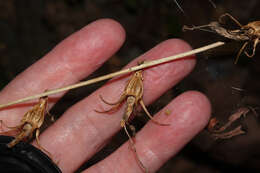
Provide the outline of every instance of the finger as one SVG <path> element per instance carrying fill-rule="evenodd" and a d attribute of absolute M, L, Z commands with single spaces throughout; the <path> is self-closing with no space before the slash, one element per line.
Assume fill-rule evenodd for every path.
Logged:
<path fill-rule="evenodd" d="M 118 50 L 124 41 L 125 35 L 124 31 L 120 24 L 110 19 L 102 19 L 88 25 L 79 31 L 75 33 L 63 41 L 58 45 L 49 53 L 18 76 L 0 92 L 0 103 L 5 103 L 37 93 L 43 92 L 47 89 L 51 89 L 60 87 L 74 83 L 85 77 L 102 65 L 106 60 Z M 29 105 L 23 106 L 12 106 L 9 110 L 1 111 L 1 119 L 5 121 L 8 125 L 12 126 L 17 124 L 17 122 L 29 107 Z M 64 93 L 55 95 L 56 98 L 60 98 Z"/>
<path fill-rule="evenodd" d="M 72 107 L 57 121 L 41 135 L 41 145 L 45 148 L 53 155 L 55 160 L 59 162 L 59 166 L 63 172 L 72 172 L 80 166 L 83 162 L 89 158 L 105 145 L 106 141 L 120 129 L 120 121 L 122 118 L 124 107 L 123 105 L 122 107 L 111 115 L 98 113 L 94 110 L 105 110 L 111 107 L 103 103 L 100 99 L 100 95 L 109 102 L 114 102 L 119 99 L 128 78 L 129 77 L 122 77 L 117 80 L 113 80 L 83 100 Z M 145 70 L 144 75 L 144 100 L 145 104 L 149 104 L 167 90 L 179 81 L 191 71 L 195 64 L 194 56 L 189 58 L 180 60 L 165 64 Z M 189 50 L 191 49 L 185 42 L 175 39 L 171 39 L 160 44 L 132 62 L 129 66 L 137 65 L 137 61 L 156 59 L 168 56 Z"/>
<path fill-rule="evenodd" d="M 139 156 L 141 161 L 150 172 L 155 172 L 169 159 L 173 156 L 199 132 L 205 127 L 209 119 L 210 113 L 210 104 L 207 98 L 199 92 L 191 91 L 179 96 L 175 99 L 156 115 L 155 117 L 158 121 L 163 122 L 170 123 L 170 126 L 159 126 L 151 122 L 150 122 L 139 132 L 137 134 L 135 142 L 138 156 Z M 143 172 L 136 159 L 132 150 L 130 149 L 128 141 L 107 158 L 95 165 L 85 171 L 85 173 L 98 172 L 115 172 L 134 173 Z M 171 114 L 166 116 L 165 112 L 166 110 L 170 110 Z"/>

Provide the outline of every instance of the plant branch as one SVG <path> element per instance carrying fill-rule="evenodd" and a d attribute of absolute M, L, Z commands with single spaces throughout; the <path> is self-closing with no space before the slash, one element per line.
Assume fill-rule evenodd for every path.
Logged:
<path fill-rule="evenodd" d="M 224 45 L 225 43 L 219 41 L 209 45 L 202 47 L 186 52 L 175 55 L 151 61 L 146 62 L 140 65 L 132 67 L 115 72 L 105 75 L 92 79 L 85 81 L 79 82 L 79 83 L 60 88 L 51 90 L 38 94 L 20 99 L 4 104 L 0 104 L 0 109 L 4 108 L 5 107 L 20 103 L 31 100 L 50 95 L 69 90 L 89 85 L 95 83 L 112 78 L 116 76 L 122 75 L 125 74 L 139 70 L 153 66 L 168 62 L 179 59 L 198 53 L 202 52 Z"/>

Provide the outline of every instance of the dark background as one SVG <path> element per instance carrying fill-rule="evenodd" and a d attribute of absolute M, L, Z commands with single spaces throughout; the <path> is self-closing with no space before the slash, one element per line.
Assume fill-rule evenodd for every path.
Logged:
<path fill-rule="evenodd" d="M 117 0 L 94 0 L 90 1 L 84 0 L 28 0 L 24 1 L 6 0 L 0 0 L 0 86 L 3 87 L 17 75 L 44 55 L 63 39 L 96 19 L 105 18 L 112 18 L 120 22 L 125 28 L 127 35 L 126 41 L 122 49 L 107 62 L 103 67 L 92 74 L 89 78 L 105 74 L 108 71 L 112 72 L 118 70 L 133 58 L 145 52 L 166 39 L 175 37 L 184 39 L 195 48 L 224 39 L 213 33 L 198 31 L 192 31 L 182 32 L 182 25 L 202 25 L 218 19 L 220 15 L 226 12 L 230 13 L 243 24 L 260 19 L 260 2 L 256 0 L 239 1 L 235 0 L 215 0 L 216 8 L 207 0 L 178 0 L 185 12 L 185 15 L 179 10 L 173 0 L 127 0 L 123 1 Z M 214 50 L 199 54 L 197 66 L 190 76 L 169 91 L 148 108 L 154 114 L 177 95 L 188 90 L 198 90 L 206 94 L 212 102 L 212 115 L 217 117 L 223 123 L 227 121 L 228 117 L 238 109 L 247 106 L 257 108 L 260 102 L 259 97 L 260 84 L 258 77 L 260 73 L 259 62 L 260 52 L 257 51 L 255 57 L 251 59 L 244 55 L 240 57 L 238 65 L 234 65 L 234 60 L 238 51 L 243 43 L 230 42 L 226 45 Z M 237 171 L 260 172 L 260 151 L 259 122 L 258 117 L 251 113 L 247 117 L 240 119 L 237 124 L 242 124 L 247 133 L 244 135 L 235 137 L 229 140 L 214 141 L 206 130 L 202 132 L 177 155 L 164 165 L 158 172 L 174 172 L 178 173 L 193 172 L 211 173 Z M 86 87 L 69 92 L 50 112 L 57 118 L 71 105 L 89 94 L 102 85 L 102 82 L 90 87 Z M 111 153 L 128 138 L 122 131 L 112 139 L 111 143 L 84 165 L 82 169 L 90 166 Z M 132 123 L 139 129 L 145 124 L 146 120 L 139 116 Z M 232 87 L 240 88 L 241 90 L 232 89 Z"/>

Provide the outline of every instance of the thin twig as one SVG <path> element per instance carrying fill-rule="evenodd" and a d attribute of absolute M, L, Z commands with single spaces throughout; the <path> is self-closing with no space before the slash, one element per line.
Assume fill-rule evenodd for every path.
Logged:
<path fill-rule="evenodd" d="M 212 4 L 213 8 L 217 9 L 215 8 L 217 8 L 215 3 L 211 0 L 208 1 Z"/>
<path fill-rule="evenodd" d="M 0 109 L 9 106 L 27 101 L 35 99 L 53 94 L 77 88 L 95 83 L 112 78 L 116 76 L 122 75 L 125 74 L 139 70 L 153 66 L 168 62 L 179 59 L 198 53 L 202 52 L 224 45 L 225 43 L 220 41 L 209 45 L 202 47 L 186 52 L 172 56 L 167 57 L 151 61 L 146 62 L 140 65 L 132 67 L 115 72 L 105 75 L 96 78 L 81 82 L 61 88 L 56 89 L 47 91 L 46 92 L 27 97 L 20 99 L 4 104 L 0 104 Z"/>
<path fill-rule="evenodd" d="M 175 3 L 182 13 L 185 14 L 184 10 L 182 8 L 178 2 L 176 1 L 178 0 L 174 0 Z"/>

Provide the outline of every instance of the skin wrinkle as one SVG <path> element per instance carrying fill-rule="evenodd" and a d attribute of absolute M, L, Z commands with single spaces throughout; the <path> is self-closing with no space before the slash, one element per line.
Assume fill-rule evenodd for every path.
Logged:
<path fill-rule="evenodd" d="M 143 158 L 141 158 L 144 165 L 146 165 L 148 163 L 156 163 L 160 162 L 160 160 L 157 154 L 154 152 L 153 151 L 149 146 L 151 146 L 146 142 L 148 141 L 141 140 L 140 142 L 139 140 L 139 144 L 138 147 L 141 148 L 142 148 L 142 149 L 141 153 L 139 150 L 140 156 L 141 154 Z"/>
<path fill-rule="evenodd" d="M 138 154 L 143 157 L 141 159 L 144 165 L 150 165 L 147 163 L 163 163 L 156 152 L 152 151 L 155 150 L 152 148 L 157 148 L 162 146 L 162 144 L 160 143 L 158 143 L 158 147 L 154 147 L 155 145 L 153 142 L 153 140 L 143 140 L 142 137 L 137 137 L 136 140 L 136 145 Z M 166 135 L 159 132 L 161 131 L 154 131 L 158 133 L 156 133 L 156 140 L 159 141 L 164 141 L 163 138 Z M 153 127 L 150 128 L 160 128 L 162 127 L 157 127 L 157 125 L 152 123 L 153 122 L 149 122 Z M 157 117 L 161 115 L 160 113 L 161 111 L 158 113 L 157 113 L 155 117 Z M 138 150 L 139 147 L 139 152 Z M 140 151 L 141 148 L 141 153 Z M 163 137 L 160 137 L 161 136 Z M 160 140 L 161 139 L 163 140 Z"/>
<path fill-rule="evenodd" d="M 131 150 L 129 147 L 127 151 L 122 151 L 123 154 L 121 155 L 125 155 L 128 156 L 124 159 L 121 159 L 122 156 L 119 156 L 118 159 L 119 161 L 124 163 L 124 162 L 128 164 L 129 165 L 120 164 L 125 166 L 124 167 L 122 170 L 126 170 L 122 172 L 128 172 L 130 170 L 130 171 L 135 173 L 138 172 L 135 168 L 131 170 L 131 169 L 128 169 L 130 168 L 126 166 L 133 164 L 132 163 L 136 164 L 136 169 L 137 167 L 139 171 L 141 170 L 139 166 L 137 164 L 134 154 Z M 119 173 L 121 168 L 121 167 L 117 165 L 116 166 L 116 170 L 117 168 Z M 129 143 L 128 144 L 129 146 Z M 142 161 L 143 163 L 143 160 Z"/>
<path fill-rule="evenodd" d="M 101 145 L 102 147 L 102 139 L 103 139 L 101 134 L 97 127 L 95 125 L 91 120 L 88 123 L 85 119 L 84 121 L 86 126 L 86 128 L 84 128 L 84 131 L 86 131 L 90 137 L 88 140 L 92 140 L 93 142 L 86 146 L 85 143 L 85 141 L 81 141 L 78 143 L 82 144 L 78 146 L 81 148 L 86 148 L 87 146 L 87 150 L 84 151 L 91 153 L 91 151 L 95 151 L 100 148 Z M 84 139 L 86 134 L 80 133 L 74 136 L 77 136 L 77 138 Z M 78 154 L 80 154 L 83 152 L 79 151 L 78 150 Z M 86 118 L 89 119 L 91 118 Z"/>
<path fill-rule="evenodd" d="M 75 135 L 71 134 L 71 132 L 76 133 L 78 129 L 78 127 L 77 123 L 71 123 L 67 122 L 67 124 L 71 124 L 69 125 L 63 124 L 65 125 L 60 127 L 61 129 L 59 130 L 63 132 L 58 134 L 60 135 L 58 136 L 56 136 L 55 139 L 52 144 L 53 145 L 55 146 L 57 143 L 57 147 L 59 143 L 64 143 L 65 140 L 68 143 L 73 143 L 73 139 L 75 138 Z M 76 115 L 74 120 L 76 121 L 76 120 L 78 116 L 77 117 Z"/>
<path fill-rule="evenodd" d="M 74 153 L 71 154 L 73 155 L 77 154 L 76 155 L 83 153 L 81 152 L 86 152 L 92 155 L 93 155 L 96 149 L 100 150 L 100 148 L 103 144 L 103 135 L 100 135 L 100 133 L 98 130 L 94 130 L 92 129 L 97 129 L 97 127 L 92 125 L 94 124 L 91 117 L 95 116 L 96 115 L 90 116 L 82 116 L 77 114 L 73 119 L 73 122 L 70 122 L 67 126 L 66 124 L 64 125 L 66 128 L 67 132 L 64 133 L 68 134 L 65 136 L 68 136 L 67 139 L 62 139 L 63 141 L 58 140 L 56 145 L 60 146 L 59 145 L 59 143 L 64 143 L 66 140 L 66 143 L 69 145 L 74 142 L 72 141 L 78 141 L 78 144 L 80 141 L 80 145 L 77 144 L 77 147 L 82 148 L 86 148 L 79 152 L 78 150 L 78 154 Z M 95 141 L 86 146 L 84 140 L 90 140 Z M 84 130 L 88 134 L 87 136 L 89 137 L 86 137 L 86 133 L 79 133 L 77 132 L 81 130 Z M 70 157 L 70 155 L 67 155 L 67 157 Z M 80 140 L 75 140 L 77 139 L 82 139 Z M 103 129 L 104 131 L 107 129 Z M 68 139 L 71 141 L 67 141 Z M 61 164 L 65 164 L 67 163 L 63 163 Z M 80 128 L 85 127 L 82 129 Z M 85 158 L 88 159 L 89 157 Z M 72 171 L 71 169 L 69 172 Z M 70 162 L 70 160 L 67 161 Z M 74 118 L 77 117 L 76 119 Z M 58 133 L 61 134 L 63 133 Z"/>
<path fill-rule="evenodd" d="M 100 148 L 100 145 L 102 145 L 100 141 L 103 141 L 101 135 L 99 135 L 100 133 L 92 122 L 86 115 L 83 120 L 83 118 L 78 118 L 76 119 L 76 123 L 74 122 L 73 121 L 73 126 L 66 126 L 66 128 L 62 131 L 66 130 L 65 131 L 63 135 L 55 138 L 55 142 L 57 142 L 57 144 L 62 143 L 66 140 L 66 143 L 68 143 L 67 147 L 67 150 L 72 152 L 71 154 L 67 153 L 67 157 L 70 157 L 71 155 L 75 155 L 75 152 L 71 151 L 70 148 L 70 144 L 73 143 L 75 142 L 73 141 L 77 141 L 77 146 L 80 148 L 86 148 L 88 149 L 83 152 L 87 152 L 91 153 L 91 151 L 95 151 L 95 149 Z M 76 140 L 79 139 L 84 139 L 86 134 L 82 133 L 78 133 L 78 132 L 82 126 L 83 123 L 85 126 L 84 131 L 88 132 L 86 133 L 92 138 L 86 138 L 89 140 L 95 141 L 86 146 L 84 140 Z M 72 163 L 70 162 L 75 162 L 75 164 L 79 164 L 79 162 L 78 160 L 74 158 L 73 161 L 69 160 L 68 161 L 70 165 Z M 78 155 L 82 154 L 83 151 L 80 151 L 78 151 L 76 155 Z M 56 155 L 55 159 L 58 156 L 62 157 L 63 154 L 61 153 L 57 155 Z M 72 172 L 72 170 L 68 170 L 67 172 Z M 75 117 L 80 117 L 81 116 L 77 116 Z M 62 163 L 65 164 L 67 163 Z"/>
<path fill-rule="evenodd" d="M 116 172 L 112 172 L 115 170 L 110 170 L 114 168 L 108 167 L 110 168 L 108 171 L 107 167 L 106 167 L 102 165 L 101 164 L 98 168 L 97 166 L 96 173 L 101 173 L 105 172 L 101 170 L 107 170 L 105 171 L 109 172 L 118 173 Z"/>
<path fill-rule="evenodd" d="M 95 142 L 91 143 L 92 144 L 92 147 L 90 147 L 91 145 L 90 145 L 87 147 L 94 148 L 94 149 L 98 148 L 99 144 L 97 144 L 103 141 L 102 138 L 103 140 L 103 135 L 100 134 L 102 134 L 95 124 L 92 119 L 93 116 L 86 116 L 85 120 L 82 120 L 82 124 L 88 124 L 86 125 L 87 129 L 86 129 L 88 133 L 89 134 L 91 134 L 88 136 L 92 136 L 94 138 L 93 141 Z"/>
<path fill-rule="evenodd" d="M 84 171 L 84 173 L 89 173 L 94 172 L 96 173 L 96 167 L 101 173 L 110 172 L 120 172 L 118 173 L 125 172 L 129 173 L 131 172 L 135 173 L 140 172 L 142 172 L 139 166 L 138 166 L 133 153 L 129 147 L 129 143 L 128 142 L 125 144 L 127 148 L 126 150 L 121 148 L 121 147 L 116 151 L 120 153 L 110 159 L 112 163 L 116 163 L 115 165 L 109 164 L 101 164 L 95 165 L 94 164 L 95 168 L 93 172 L 92 166 L 90 169 Z M 142 161 L 145 165 L 146 162 L 146 160 L 142 160 Z M 136 141 L 138 142 L 136 144 L 140 145 L 140 141 Z M 141 153 L 137 151 L 139 154 L 143 154 L 143 150 Z M 126 156 L 124 157 L 122 159 L 122 156 Z M 131 169 L 128 168 L 131 167 Z M 146 152 L 146 147 L 145 150 Z M 125 163 L 127 164 L 124 164 Z M 129 166 L 130 165 L 132 166 Z"/>
<path fill-rule="evenodd" d="M 63 136 L 64 137 L 71 136 L 75 136 L 78 138 L 83 139 L 86 137 L 81 138 L 80 136 L 85 136 L 85 134 L 81 134 L 77 132 L 80 131 L 83 126 L 85 130 L 88 134 L 88 136 L 96 137 L 94 138 L 96 139 L 92 141 L 102 141 L 101 138 L 100 132 L 94 124 L 92 120 L 91 121 L 91 116 L 81 116 L 77 114 L 74 118 L 73 123 L 67 123 L 69 124 L 64 126 L 67 128 L 63 129 L 67 131 L 66 132 Z M 60 142 L 62 142 L 67 139 L 62 139 L 64 140 Z M 93 142 L 92 144 L 94 144 Z"/>

